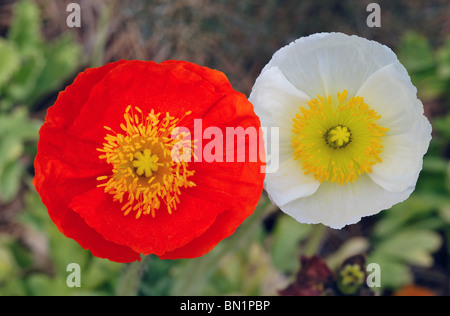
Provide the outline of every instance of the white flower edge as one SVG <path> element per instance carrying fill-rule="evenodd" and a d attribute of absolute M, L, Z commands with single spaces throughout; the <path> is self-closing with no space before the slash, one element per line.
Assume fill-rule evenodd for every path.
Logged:
<path fill-rule="evenodd" d="M 277 51 L 267 65 L 263 68 L 261 75 L 273 67 L 278 67 L 288 80 L 299 90 L 308 95 L 310 99 L 315 98 L 319 94 L 323 96 L 333 95 L 346 89 L 350 95 L 354 95 L 369 76 L 385 66 L 398 62 L 396 54 L 388 47 L 377 42 L 353 35 L 351 36 L 341 33 L 319 33 L 300 38 Z M 402 65 L 397 69 L 402 76 L 409 79 L 409 75 Z M 337 60 L 350 60 L 350 63 L 341 63 Z"/>
<path fill-rule="evenodd" d="M 341 186 L 337 183 L 330 183 L 326 182 L 322 183 L 316 193 L 308 197 L 296 200 L 283 206 L 281 210 L 294 218 L 301 223 L 312 224 L 323 224 L 335 229 L 341 229 L 346 226 L 359 222 L 361 218 L 377 214 L 381 211 L 389 208 L 398 203 L 405 201 L 415 189 L 411 188 L 403 192 L 388 192 L 371 180 L 369 176 L 363 174 L 357 182 L 348 184 Z"/>

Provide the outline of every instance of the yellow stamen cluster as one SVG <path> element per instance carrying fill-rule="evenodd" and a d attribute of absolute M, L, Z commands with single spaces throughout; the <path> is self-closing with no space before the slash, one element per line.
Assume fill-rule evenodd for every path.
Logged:
<path fill-rule="evenodd" d="M 372 172 L 372 165 L 382 161 L 379 155 L 382 151 L 382 139 L 388 129 L 375 124 L 381 117 L 365 103 L 363 97 L 353 97 L 348 100 L 348 93 L 345 89 L 342 93 L 337 93 L 337 99 L 330 95 L 326 100 L 321 96 L 309 102 L 309 109 L 300 106 L 300 113 L 293 118 L 293 135 L 292 140 L 294 152 L 294 159 L 300 161 L 305 174 L 313 174 L 316 180 L 322 181 L 336 182 L 341 184 L 356 181 L 361 174 Z"/>
<path fill-rule="evenodd" d="M 188 180 L 195 172 L 188 170 L 188 164 L 185 160 L 172 158 L 172 150 L 176 144 L 178 148 L 185 137 L 184 133 L 177 133 L 177 124 L 182 120 L 170 116 L 168 112 L 163 118 L 160 113 L 155 114 L 154 109 L 145 117 L 141 109 L 133 107 L 138 114 L 134 114 L 131 106 L 127 106 L 124 116 L 125 123 L 120 124 L 123 133 L 115 133 L 111 128 L 104 126 L 111 134 L 106 134 L 104 147 L 97 150 L 103 154 L 98 157 L 105 160 L 112 165 L 112 174 L 98 177 L 98 181 L 107 181 L 98 185 L 98 187 L 104 187 L 104 192 L 114 195 L 113 200 L 123 204 L 122 209 L 126 215 L 135 210 L 137 219 L 143 214 L 150 214 L 155 217 L 155 210 L 159 209 L 162 202 L 166 205 L 169 213 L 177 209 L 177 205 L 180 201 L 181 188 L 186 188 L 196 186 L 193 182 Z M 190 140 L 188 146 L 192 149 L 196 147 Z"/>

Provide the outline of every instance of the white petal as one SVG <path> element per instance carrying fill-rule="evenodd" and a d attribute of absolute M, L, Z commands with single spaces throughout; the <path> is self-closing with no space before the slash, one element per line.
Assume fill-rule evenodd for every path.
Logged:
<path fill-rule="evenodd" d="M 423 113 L 423 104 L 417 99 L 416 90 L 410 80 L 397 71 L 400 66 L 396 63 L 385 67 L 373 74 L 364 84 L 358 92 L 358 95 L 364 98 L 365 102 L 381 116 L 377 124 L 389 129 L 382 141 L 384 148 L 380 156 L 383 162 L 375 164 L 372 168 L 373 172 L 369 175 L 374 181 L 385 189 L 392 192 L 402 192 L 409 188 L 414 188 L 421 170 L 423 157 L 427 150 L 431 139 L 431 125 Z"/>
<path fill-rule="evenodd" d="M 399 70 L 401 66 L 398 61 L 380 69 L 369 77 L 361 86 L 356 95 L 361 96 L 371 109 L 375 110 L 381 117 L 376 124 L 386 127 L 390 129 L 390 134 L 398 134 L 407 133 L 411 128 L 409 122 L 422 116 L 423 114 L 423 105 L 417 100 L 417 90 L 412 84 L 409 78 L 404 76 Z"/>
<path fill-rule="evenodd" d="M 266 143 L 267 156 L 277 154 L 273 149 L 278 150 L 278 158 L 279 163 L 276 172 L 266 173 L 265 188 L 273 202 L 280 206 L 302 197 L 312 195 L 316 191 L 320 184 L 312 175 L 305 175 L 299 162 L 293 160 L 292 137 L 293 119 L 295 115 L 300 112 L 299 106 L 307 106 L 307 103 L 311 98 L 294 87 L 276 66 L 264 72 L 257 80 L 249 99 L 255 107 L 255 112 L 259 117 L 261 121 L 261 126 L 269 129 L 273 127 L 279 128 L 279 139 L 272 139 L 270 132 Z"/>
<path fill-rule="evenodd" d="M 333 95 L 346 89 L 350 96 L 354 96 L 364 81 L 372 74 L 379 69 L 396 61 L 397 57 L 389 48 L 379 43 L 355 36 L 350 36 L 339 33 L 321 33 L 301 38 L 276 52 L 271 60 L 264 69 L 263 73 L 273 67 L 278 67 L 292 84 L 300 90 L 315 98 L 319 94 L 323 96 Z"/>
<path fill-rule="evenodd" d="M 313 224 L 317 224 L 321 223 L 336 229 L 340 229 L 345 226 L 359 222 L 362 217 L 370 216 L 378 213 L 383 210 L 391 208 L 392 206 L 405 200 L 411 195 L 412 189 L 397 193 L 389 192 L 385 190 L 370 179 L 367 175 L 363 175 L 355 183 L 348 183 L 341 186 L 339 184 L 326 182 L 322 183 L 316 193 L 308 197 L 299 199 L 283 206 L 281 210 L 294 218 L 301 223 Z"/>
<path fill-rule="evenodd" d="M 273 173 L 267 173 L 265 180 L 265 188 L 272 202 L 279 207 L 281 207 L 291 202 L 301 198 L 310 196 L 316 192 L 320 186 L 320 182 L 316 180 L 312 175 L 305 175 L 299 162 L 294 160 L 292 156 L 286 158 L 280 162 L 277 172 Z"/>
<path fill-rule="evenodd" d="M 274 67 L 259 76 L 250 95 L 249 100 L 254 106 L 255 112 L 261 120 L 261 126 L 268 128 L 275 127 L 279 128 L 279 133 L 280 137 L 279 142 L 280 154 L 288 155 L 292 155 L 292 139 L 293 119 L 299 111 L 300 106 L 307 106 L 307 102 L 311 100 L 311 98 L 293 86 L 285 77 L 278 67 Z M 270 136 L 266 148 L 267 149 L 271 147 Z"/>

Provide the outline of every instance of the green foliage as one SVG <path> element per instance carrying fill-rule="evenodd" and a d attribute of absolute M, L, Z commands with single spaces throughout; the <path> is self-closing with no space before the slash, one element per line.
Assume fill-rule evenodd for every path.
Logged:
<path fill-rule="evenodd" d="M 49 217 L 44 206 L 36 192 L 32 192 L 26 195 L 26 205 L 23 214 L 19 219 L 21 223 L 33 237 L 46 240 L 46 247 L 40 255 L 48 256 L 46 266 L 39 265 L 35 259 L 35 250 L 27 248 L 15 240 L 9 239 L 0 239 L 0 295 L 37 295 L 41 296 L 66 295 L 114 295 L 117 281 L 123 265 L 94 257 L 87 251 L 80 247 L 76 242 L 60 233 Z M 76 263 L 80 265 L 81 277 L 81 288 L 71 288 L 67 286 L 66 280 L 70 273 L 66 267 L 71 263 Z"/>
<path fill-rule="evenodd" d="M 35 145 L 38 138 L 38 131 L 41 123 L 30 117 L 30 112 L 43 97 L 58 90 L 79 65 L 80 48 L 70 36 L 63 36 L 50 43 L 46 42 L 40 33 L 42 23 L 38 6 L 32 1 L 25 0 L 17 2 L 14 8 L 14 17 L 6 39 L 0 38 L 0 181 L 0 203 L 7 203 L 12 201 L 18 193 L 22 180 L 28 181 L 29 175 L 26 171 L 32 162 L 35 151 Z"/>
<path fill-rule="evenodd" d="M 384 212 L 375 225 L 371 238 L 373 245 L 369 262 L 378 263 L 382 269 L 382 287 L 389 289 L 396 289 L 415 282 L 412 267 L 432 268 L 435 263 L 433 255 L 443 246 L 443 234 L 448 236 L 449 230 L 448 213 L 450 202 L 450 190 L 446 182 L 450 174 L 447 168 L 450 164 L 441 158 L 431 156 L 425 158 L 423 171 L 419 179 L 420 184 L 410 198 L 404 202 L 394 206 L 391 210 Z"/>
<path fill-rule="evenodd" d="M 8 83 L 9 80 L 13 75 L 19 69 L 20 65 L 20 60 L 16 52 L 15 46 L 10 42 L 0 38 L 0 56 L 2 57 L 0 60 L 0 87 Z"/>
<path fill-rule="evenodd" d="M 25 206 L 16 221 L 24 231 L 27 240 L 38 240 L 43 249 L 9 236 L 0 236 L 0 295 L 113 295 L 117 293 L 124 265 L 96 258 L 59 232 L 50 219 L 36 192 L 30 190 L 32 163 L 41 122 L 31 118 L 31 114 L 46 96 L 59 90 L 79 66 L 80 48 L 69 35 L 64 35 L 51 43 L 47 42 L 41 34 L 42 22 L 39 9 L 32 1 L 23 0 L 16 3 L 14 18 L 6 39 L 0 39 L 0 204 L 4 205 L 14 200 L 23 186 L 27 193 L 21 197 Z M 264 229 L 261 220 L 271 212 L 265 211 L 269 203 L 265 199 L 254 213 L 233 236 L 223 241 L 210 253 L 200 258 L 185 260 L 161 260 L 154 256 L 150 257 L 139 290 L 139 295 L 272 295 L 284 287 L 300 268 L 299 258 L 310 241 L 314 226 L 300 224 L 290 217 L 277 211 L 272 228 Z M 368 253 L 368 263 L 380 264 L 383 289 L 396 290 L 414 282 L 414 267 L 432 269 L 436 263 L 434 254 L 445 245 L 450 245 L 450 164 L 445 154 L 450 138 L 450 117 L 443 108 L 442 117 L 433 119 L 434 137 L 415 191 L 409 199 L 376 217 L 367 234 L 357 236 L 349 234 L 352 228 L 328 235 L 338 236 L 343 243 L 337 250 L 327 244 L 325 255 L 330 268 L 336 271 L 345 259 L 363 253 Z M 421 98 L 425 103 L 439 101 L 450 109 L 450 38 L 436 49 L 427 38 L 416 33 L 406 33 L 398 50 L 400 60 L 408 70 Z M 66 285 L 67 267 L 72 262 L 81 266 L 81 288 L 70 288 Z M 213 18 L 200 23 L 200 33 L 217 33 L 224 26 Z M 102 35 L 97 38 L 95 60 L 99 63 L 103 57 L 106 35 Z M 245 12 L 252 12 L 253 8 L 237 2 Z M 352 293 L 355 289 L 341 288 L 342 292 Z M 103 30 L 106 34 L 108 23 L 104 21 Z M 352 281 L 342 280 L 347 287 Z"/>
<path fill-rule="evenodd" d="M 414 283 L 414 277 L 411 267 L 432 268 L 435 263 L 433 254 L 441 248 L 443 244 L 442 234 L 448 234 L 449 223 L 446 219 L 450 202 L 450 188 L 446 182 L 450 174 L 447 161 L 432 154 L 424 159 L 424 168 L 419 179 L 417 189 L 410 198 L 404 202 L 394 206 L 391 210 L 384 212 L 375 225 L 372 236 L 373 249 L 370 254 L 370 262 L 378 263 L 382 268 L 382 287 L 390 289 L 397 289 L 403 286 Z"/>
<path fill-rule="evenodd" d="M 298 223 L 296 220 L 289 216 L 282 216 L 276 223 L 273 233 L 271 249 L 270 252 L 274 266 L 281 271 L 290 273 L 294 273 L 299 267 L 298 259 L 300 256 L 300 244 L 307 239 L 312 231 L 313 226 Z"/>
<path fill-rule="evenodd" d="M 25 206 L 15 224 L 23 228 L 25 241 L 40 240 L 46 249 L 34 249 L 33 241 L 30 244 L 4 234 L 0 236 L 0 295 L 55 295 L 88 293 L 93 294 L 106 294 L 115 288 L 108 277 L 118 272 L 119 266 L 100 260 L 94 259 L 74 241 L 66 238 L 51 223 L 45 208 L 36 192 L 30 192 L 32 173 L 32 165 L 36 151 L 36 143 L 39 136 L 38 132 L 42 122 L 30 114 L 44 97 L 59 90 L 79 65 L 80 48 L 70 36 L 63 36 L 50 43 L 46 41 L 41 34 L 42 22 L 39 9 L 35 1 L 23 0 L 16 3 L 14 7 L 14 15 L 6 38 L 0 38 L 0 211 L 7 210 L 6 204 L 16 200 L 24 200 Z M 83 263 L 83 290 L 69 288 L 66 284 L 66 267 L 69 262 Z M 50 266 L 41 262 L 47 255 Z"/>
<path fill-rule="evenodd" d="M 65 35 L 51 43 L 45 41 L 40 32 L 42 25 L 39 10 L 35 2 L 24 0 L 17 3 L 14 12 L 14 18 L 6 40 L 0 41 L 0 54 L 3 58 L 0 62 L 0 107 L 3 111 L 8 110 L 17 104 L 23 104 L 31 108 L 47 94 L 59 88 L 74 72 L 79 65 L 79 59 L 81 52 L 80 48 L 70 36 Z"/>
<path fill-rule="evenodd" d="M 26 174 L 27 162 L 21 160 L 26 150 L 27 144 L 34 141 L 37 141 L 39 128 L 41 124 L 39 121 L 30 119 L 27 110 L 23 108 L 17 108 L 9 114 L 0 114 L 0 202 L 8 203 L 17 195 L 22 177 Z"/>
<path fill-rule="evenodd" d="M 413 83 L 419 88 L 418 93 L 423 102 L 437 99 L 443 96 L 450 87 L 450 78 L 449 74 L 450 60 L 449 56 L 450 52 L 450 45 L 449 43 L 437 50 L 434 50 L 426 37 L 414 32 L 407 32 L 401 41 L 398 53 L 399 58 L 410 74 Z"/>

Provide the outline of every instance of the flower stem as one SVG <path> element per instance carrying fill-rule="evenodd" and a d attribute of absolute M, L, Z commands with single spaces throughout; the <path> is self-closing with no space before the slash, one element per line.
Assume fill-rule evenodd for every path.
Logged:
<path fill-rule="evenodd" d="M 150 256 L 142 256 L 140 262 L 135 262 L 127 264 L 125 266 L 122 273 L 122 276 L 120 277 L 116 292 L 117 296 L 137 296 L 138 292 L 140 281 L 144 272 L 147 268 Z"/>

